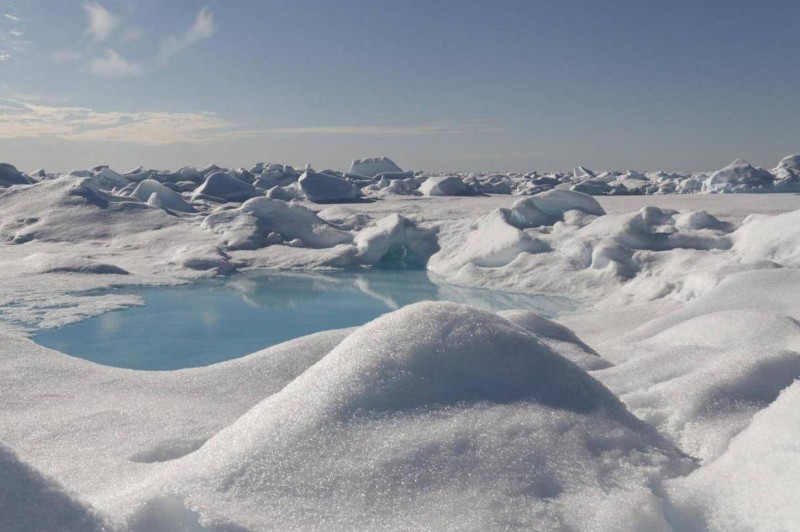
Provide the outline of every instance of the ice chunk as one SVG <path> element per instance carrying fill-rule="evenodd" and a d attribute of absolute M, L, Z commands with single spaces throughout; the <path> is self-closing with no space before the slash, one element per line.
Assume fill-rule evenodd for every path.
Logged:
<path fill-rule="evenodd" d="M 12 165 L 7 163 L 0 163 L 0 187 L 6 187 L 18 184 L 29 184 L 31 183 L 30 179 L 25 176 Z"/>
<path fill-rule="evenodd" d="M 403 172 L 403 170 L 387 157 L 375 157 L 377 158 L 357 159 L 352 162 L 349 173 L 360 175 L 371 178 L 379 174 L 384 173 Z"/>
<path fill-rule="evenodd" d="M 374 226 L 362 230 L 354 239 L 354 243 L 358 248 L 361 259 L 368 264 L 377 264 L 383 261 L 395 262 L 395 265 L 410 265 L 425 266 L 430 256 L 439 249 L 434 231 L 417 228 L 417 224 L 398 214 L 393 214 L 381 220 Z"/>
<path fill-rule="evenodd" d="M 360 190 L 347 180 L 332 175 L 310 171 L 306 171 L 299 179 L 299 186 L 306 198 L 310 201 L 319 203 L 328 202 L 345 202 L 354 200 L 362 195 Z"/>
<path fill-rule="evenodd" d="M 609 194 L 613 189 L 606 183 L 598 179 L 588 179 L 572 186 L 571 190 L 591 195 L 602 195 Z"/>
<path fill-rule="evenodd" d="M 192 198 L 207 197 L 214 198 L 226 201 L 243 202 L 258 195 L 258 193 L 252 185 L 239 180 L 225 172 L 215 171 L 208 176 L 202 185 L 195 190 Z"/>

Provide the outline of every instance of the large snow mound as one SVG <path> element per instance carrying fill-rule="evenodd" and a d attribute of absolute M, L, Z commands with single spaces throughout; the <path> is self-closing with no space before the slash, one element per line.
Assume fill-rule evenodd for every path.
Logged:
<path fill-rule="evenodd" d="M 154 486 L 166 482 L 210 523 L 230 521 L 252 529 L 409 528 L 461 529 L 567 525 L 575 529 L 590 530 L 599 527 L 636 529 L 667 526 L 650 486 L 655 474 L 669 476 L 692 468 L 676 449 L 630 414 L 612 394 L 582 370 L 541 343 L 534 335 L 490 312 L 448 303 L 420 303 L 386 315 L 360 328 L 306 372 L 205 443 L 202 448 L 171 465 L 165 478 L 155 477 Z M 619 507 L 620 499 L 636 500 L 636 510 Z M 562 467 L 567 456 L 571 467 Z"/>

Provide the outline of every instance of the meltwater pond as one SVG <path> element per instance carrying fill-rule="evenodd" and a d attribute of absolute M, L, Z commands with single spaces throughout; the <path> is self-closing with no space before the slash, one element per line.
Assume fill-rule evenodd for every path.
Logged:
<path fill-rule="evenodd" d="M 437 284 L 425 271 L 397 270 L 371 270 L 366 272 L 321 274 L 311 273 L 256 272 L 236 275 L 224 280 L 208 280 L 184 286 L 125 288 L 117 291 L 137 295 L 144 299 L 144 305 L 110 312 L 59 328 L 42 330 L 33 339 L 41 345 L 109 366 L 147 370 L 166 370 L 202 366 L 236 358 L 285 341 L 320 331 L 361 325 L 385 313 L 419 301 L 434 300 L 458 302 L 497 310 L 528 309 L 549 317 L 575 307 L 569 299 L 539 295 L 525 295 Z"/>

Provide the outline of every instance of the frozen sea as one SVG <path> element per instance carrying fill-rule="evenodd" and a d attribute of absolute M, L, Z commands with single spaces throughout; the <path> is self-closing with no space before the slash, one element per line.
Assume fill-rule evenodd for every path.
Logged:
<path fill-rule="evenodd" d="M 370 202 L 337 205 L 278 200 L 264 196 L 221 203 L 201 194 L 148 184 L 136 195 L 115 187 L 148 181 L 134 172 L 130 179 L 103 169 L 72 176 L 48 176 L 0 192 L 0 530 L 350 530 L 354 529 L 793 530 L 799 518 L 793 499 L 800 477 L 797 437 L 800 432 L 800 233 L 800 200 L 794 194 L 589 197 L 561 189 L 529 197 L 382 197 Z M 423 264 L 426 271 L 378 271 L 385 258 L 401 256 Z M 233 177 L 217 176 L 218 185 L 229 186 Z"/>

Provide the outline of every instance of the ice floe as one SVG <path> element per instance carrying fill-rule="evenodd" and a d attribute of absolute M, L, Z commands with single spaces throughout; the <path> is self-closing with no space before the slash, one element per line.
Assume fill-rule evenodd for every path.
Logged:
<path fill-rule="evenodd" d="M 387 528 L 637 530 L 790 530 L 800 517 L 790 497 L 798 481 L 797 410 L 800 369 L 800 239 L 796 197 L 760 194 L 792 190 L 798 180 L 798 156 L 789 156 L 770 172 L 739 161 L 714 173 L 575 170 L 568 173 L 406 173 L 387 159 L 356 160 L 348 173 L 263 162 L 248 168 L 185 167 L 175 172 L 140 168 L 122 174 L 102 165 L 65 174 L 19 172 L 9 164 L 0 167 L 0 496 L 0 530 L 52 529 L 221 530 Z M 354 329 L 319 333 L 212 366 L 164 372 L 126 370 L 98 365 L 38 346 L 28 337 L 36 328 L 57 326 L 143 301 L 108 289 L 133 284 L 174 284 L 251 269 L 357 269 L 376 268 L 426 268 L 447 291 L 468 287 L 569 296 L 577 305 L 553 320 L 520 309 L 498 313 L 450 303 L 425 303 L 404 307 Z"/>

